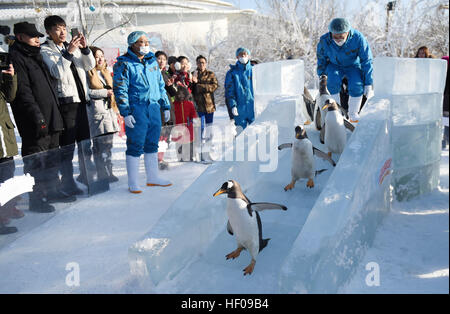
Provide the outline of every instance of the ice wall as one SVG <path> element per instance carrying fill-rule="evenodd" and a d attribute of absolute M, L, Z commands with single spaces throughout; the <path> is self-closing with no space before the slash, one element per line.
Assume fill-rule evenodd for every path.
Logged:
<path fill-rule="evenodd" d="M 378 225 L 390 208 L 390 188 L 392 152 L 390 138 L 391 125 L 390 120 L 390 107 L 388 99 L 371 99 L 362 112 L 360 121 L 340 158 L 336 167 L 310 213 L 308 218 L 293 246 L 282 267 L 279 279 L 280 293 L 334 293 L 349 278 L 363 256 L 366 248 L 371 245 Z"/>
<path fill-rule="evenodd" d="M 227 221 L 225 207 L 227 198 L 213 198 L 213 193 L 219 189 L 222 183 L 232 178 L 238 181 L 245 188 L 244 192 L 258 184 L 258 179 L 277 166 L 278 158 L 270 153 L 277 152 L 277 144 L 292 139 L 297 105 L 303 91 L 303 60 L 291 60 L 257 65 L 254 69 L 254 88 L 256 107 L 261 108 L 254 123 L 248 127 L 237 137 L 232 150 L 224 153 L 225 159 L 214 163 L 180 196 L 161 218 L 152 230 L 129 248 L 130 271 L 134 274 L 149 279 L 155 285 L 164 280 L 173 278 L 188 265 L 202 254 L 225 227 Z"/>
<path fill-rule="evenodd" d="M 445 84 L 447 64 L 446 60 L 417 58 L 388 58 L 384 57 L 374 59 L 374 79 L 375 95 L 389 99 L 392 107 L 391 116 L 393 127 L 392 133 L 394 170 L 393 183 L 396 199 L 400 201 L 407 200 L 436 188 L 439 182 L 439 163 L 441 151 L 442 127 L 442 96 Z"/>

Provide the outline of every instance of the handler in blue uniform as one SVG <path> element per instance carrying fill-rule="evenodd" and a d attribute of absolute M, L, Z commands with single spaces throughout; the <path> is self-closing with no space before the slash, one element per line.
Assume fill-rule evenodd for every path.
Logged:
<path fill-rule="evenodd" d="M 158 145 L 161 129 L 161 114 L 159 110 L 163 109 L 165 121 L 170 119 L 170 104 L 165 89 L 165 84 L 155 56 L 150 50 L 148 37 L 144 31 L 134 31 L 128 37 L 128 49 L 127 53 L 117 58 L 117 62 L 114 66 L 113 88 L 116 100 L 120 113 L 124 118 L 127 138 L 126 163 L 127 167 L 129 191 L 133 193 L 142 193 L 138 183 L 140 157 L 143 153 L 147 178 L 147 186 L 171 186 L 170 182 L 159 177 L 158 172 Z"/>
<path fill-rule="evenodd" d="M 243 130 L 254 121 L 254 98 L 252 82 L 252 66 L 249 60 L 251 54 L 249 50 L 245 48 L 238 48 L 236 52 L 236 57 L 238 60 L 235 65 L 230 65 L 230 70 L 227 72 L 225 82 L 225 95 L 227 104 L 230 108 L 233 116 L 236 127 L 240 126 Z"/>
<path fill-rule="evenodd" d="M 317 75 L 327 75 L 328 79 L 327 87 L 330 93 L 335 100 L 340 103 L 339 95 L 342 79 L 346 76 L 348 81 L 349 99 L 348 103 L 349 107 L 348 111 L 351 122 L 356 123 L 359 119 L 359 112 L 363 93 L 368 98 L 373 97 L 373 57 L 368 43 L 364 36 L 358 31 L 352 28 L 349 22 L 344 18 L 334 18 L 329 25 L 329 32 L 321 36 L 320 40 L 317 47 Z"/>

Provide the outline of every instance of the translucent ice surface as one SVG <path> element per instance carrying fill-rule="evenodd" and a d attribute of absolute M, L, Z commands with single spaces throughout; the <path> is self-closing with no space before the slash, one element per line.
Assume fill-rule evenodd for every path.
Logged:
<path fill-rule="evenodd" d="M 447 62 L 441 59 L 409 58 L 378 57 L 374 59 L 374 91 L 376 96 L 383 97 L 389 97 L 392 95 L 409 95 L 431 93 L 442 93 L 445 85 Z"/>
<path fill-rule="evenodd" d="M 281 293 L 334 293 L 349 277 L 363 256 L 367 247 L 371 245 L 378 225 L 390 208 L 390 187 L 392 154 L 390 140 L 390 108 L 388 100 L 371 99 L 361 114 L 361 119 L 328 182 L 315 204 L 282 267 L 279 283 Z"/>
<path fill-rule="evenodd" d="M 383 58 L 375 58 L 374 65 L 374 77 L 375 95 L 390 99 L 392 108 L 391 117 L 393 126 L 392 133 L 394 170 L 394 177 L 393 182 L 396 199 L 400 201 L 407 200 L 436 188 L 438 183 L 439 172 L 435 170 L 439 162 L 441 152 L 442 122 L 442 106 L 447 66 L 446 60 L 413 58 Z"/>

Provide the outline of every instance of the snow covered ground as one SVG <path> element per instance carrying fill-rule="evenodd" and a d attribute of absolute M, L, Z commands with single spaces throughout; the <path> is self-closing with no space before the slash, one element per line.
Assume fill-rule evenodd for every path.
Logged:
<path fill-rule="evenodd" d="M 439 187 L 431 193 L 421 196 L 408 202 L 393 202 L 391 213 L 387 216 L 378 230 L 372 247 L 367 252 L 364 259 L 360 264 L 356 273 L 350 283 L 341 289 L 340 293 L 449 293 L 449 151 L 447 147 L 441 154 L 440 181 Z M 370 286 L 366 285 L 366 279 L 371 269 L 366 270 L 366 265 L 372 262 L 379 264 L 379 286 Z"/>
<path fill-rule="evenodd" d="M 111 191 L 88 198 L 83 198 L 70 206 L 58 204 L 56 214 L 33 214 L 25 211 L 26 217 L 12 222 L 21 231 L 7 243 L 0 242 L 0 293 L 153 293 L 152 289 L 144 286 L 130 274 L 128 260 L 128 248 L 152 228 L 152 227 L 184 190 L 206 169 L 206 165 L 194 163 L 175 163 L 163 174 L 175 184 L 169 188 L 146 188 L 141 195 L 131 195 L 127 190 L 127 179 L 124 159 L 125 141 L 116 136 L 113 156 L 115 173 L 121 180 L 111 185 Z M 368 252 L 351 282 L 341 289 L 340 293 L 448 293 L 448 278 L 449 182 L 448 149 L 442 152 L 440 187 L 431 193 L 409 202 L 401 203 L 394 202 L 392 210 L 379 229 L 373 246 Z M 380 268 L 380 287 L 367 287 L 365 265 L 370 262 L 377 262 Z M 71 263 L 79 265 L 80 286 L 68 286 L 66 280 L 72 272 Z M 256 278 L 244 277 L 238 272 L 250 290 L 261 291 L 261 281 Z M 226 108 L 220 107 L 215 117 L 215 123 L 220 124 L 228 123 Z M 189 292 L 189 287 L 172 287 L 168 285 L 162 288 L 165 293 Z M 226 290 L 226 284 L 218 287 L 213 282 L 208 285 L 208 293 L 220 293 Z M 240 260 L 226 262 L 247 265 L 247 254 Z M 206 251 L 206 262 L 217 255 Z M 220 257 L 229 252 L 225 247 Z M 144 181 L 144 172 L 142 163 L 141 176 Z M 235 242 L 229 237 L 230 248 Z M 268 224 L 267 235 L 272 231 Z M 43 220 L 36 225 L 36 218 Z M 264 266 L 262 261 L 256 268 Z M 190 274 L 182 274 L 188 279 Z M 256 277 L 257 271 L 251 276 Z"/>

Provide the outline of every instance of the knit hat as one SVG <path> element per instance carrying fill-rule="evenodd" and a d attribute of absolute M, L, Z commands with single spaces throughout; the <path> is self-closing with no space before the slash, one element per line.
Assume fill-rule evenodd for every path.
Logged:
<path fill-rule="evenodd" d="M 238 57 L 238 55 L 242 52 L 246 52 L 250 57 L 251 53 L 250 52 L 247 48 L 241 47 L 237 49 L 236 52 L 236 57 Z"/>
<path fill-rule="evenodd" d="M 351 27 L 349 22 L 347 19 L 343 18 L 334 18 L 330 23 L 328 28 L 331 33 L 335 34 L 339 34 L 349 32 Z"/>
<path fill-rule="evenodd" d="M 143 31 L 135 31 L 131 33 L 130 33 L 127 39 L 128 46 L 130 46 L 137 42 L 137 41 L 140 37 L 144 35 L 147 36 L 147 33 Z"/>

